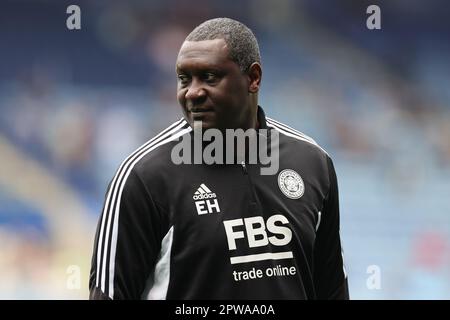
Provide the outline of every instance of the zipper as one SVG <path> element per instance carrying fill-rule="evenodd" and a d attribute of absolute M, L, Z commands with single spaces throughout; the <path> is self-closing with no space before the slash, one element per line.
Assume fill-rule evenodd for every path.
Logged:
<path fill-rule="evenodd" d="M 252 181 L 251 175 L 249 174 L 248 169 L 245 163 L 245 161 L 242 161 L 241 164 L 244 176 L 248 177 L 247 178 L 247 181 L 250 188 L 252 199 L 252 201 L 249 206 L 250 206 L 250 211 L 253 213 L 258 213 L 259 209 L 258 211 L 257 199 L 255 190 L 254 185 Z"/>

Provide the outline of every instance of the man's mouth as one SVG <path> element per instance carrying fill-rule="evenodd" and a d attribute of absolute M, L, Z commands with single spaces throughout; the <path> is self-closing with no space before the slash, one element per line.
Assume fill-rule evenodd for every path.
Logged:
<path fill-rule="evenodd" d="M 191 115 L 194 120 L 202 120 L 206 118 L 204 117 L 210 117 L 208 116 L 214 112 L 215 111 L 211 108 L 194 108 L 190 110 Z"/>
<path fill-rule="evenodd" d="M 209 112 L 211 112 L 214 110 L 211 108 L 194 108 L 190 109 L 190 111 L 192 114 L 197 114 Z"/>

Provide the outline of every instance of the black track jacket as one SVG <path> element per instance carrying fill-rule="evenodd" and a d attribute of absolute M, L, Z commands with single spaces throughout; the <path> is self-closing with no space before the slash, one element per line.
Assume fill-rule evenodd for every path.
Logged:
<path fill-rule="evenodd" d="M 171 151 L 183 135 L 192 135 L 192 130 L 185 120 L 179 120 L 137 150 L 123 161 L 110 184 L 96 232 L 89 285 L 91 299 L 349 299 L 348 288 L 339 233 L 339 209 L 337 180 L 332 160 L 311 138 L 277 121 L 265 117 L 263 110 L 259 106 L 258 119 L 261 128 L 279 131 L 279 171 L 274 175 L 260 175 L 260 164 L 205 165 L 185 164 L 175 165 L 171 160 Z"/>

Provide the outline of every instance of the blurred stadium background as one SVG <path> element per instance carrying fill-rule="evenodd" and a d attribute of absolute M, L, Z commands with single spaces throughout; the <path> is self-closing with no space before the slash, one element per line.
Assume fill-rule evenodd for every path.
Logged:
<path fill-rule="evenodd" d="M 94 232 L 108 183 L 123 158 L 181 115 L 175 96 L 174 63 L 180 44 L 192 28 L 207 18 L 226 16 L 243 21 L 252 28 L 259 39 L 263 62 L 263 82 L 260 103 L 272 117 L 289 124 L 311 136 L 334 157 L 340 185 L 341 229 L 352 299 L 450 299 L 450 34 L 446 1 L 397 0 L 393 1 L 316 1 L 312 0 L 194 1 L 183 0 L 147 1 L 3 1 L 0 7 L 0 299 L 84 299 L 88 297 L 87 287 Z M 381 6 L 382 30 L 371 31 L 366 28 L 366 9 L 371 3 Z M 66 27 L 66 7 L 77 3 L 81 9 L 81 31 L 69 31 Z M 381 274 L 381 289 L 371 289 L 367 285 L 371 265 L 379 266 Z M 80 271 L 81 288 L 71 285 L 77 267 Z"/>

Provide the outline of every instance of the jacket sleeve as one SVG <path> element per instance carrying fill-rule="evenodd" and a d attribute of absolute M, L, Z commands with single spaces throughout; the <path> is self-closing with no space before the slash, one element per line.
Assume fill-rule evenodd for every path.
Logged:
<path fill-rule="evenodd" d="M 336 173 L 331 159 L 327 157 L 328 168 L 330 185 L 328 194 L 325 199 L 322 211 L 320 216 L 320 220 L 316 234 L 316 238 L 314 250 L 314 282 L 317 299 L 349 299 L 348 284 L 347 277 L 344 264 L 339 231 L 340 225 L 339 210 L 338 187 Z"/>
<path fill-rule="evenodd" d="M 133 168 L 127 177 L 125 171 L 122 180 L 119 171 L 112 181 L 108 189 L 102 214 L 99 220 L 96 233 L 92 260 L 89 284 L 90 292 L 90 299 L 141 299 L 147 282 L 153 271 L 161 245 L 162 223 L 160 214 L 157 207 L 141 179 Z"/>

